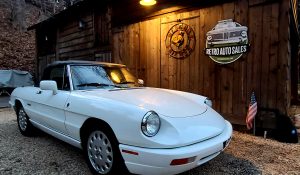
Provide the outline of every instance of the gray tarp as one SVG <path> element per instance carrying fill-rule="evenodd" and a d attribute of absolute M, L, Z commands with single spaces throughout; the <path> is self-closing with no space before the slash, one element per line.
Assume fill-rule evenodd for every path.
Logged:
<path fill-rule="evenodd" d="M 32 76 L 29 72 L 25 71 L 11 70 L 0 70 L 0 89 L 3 88 L 13 88 L 25 86 L 33 86 L 33 83 Z"/>

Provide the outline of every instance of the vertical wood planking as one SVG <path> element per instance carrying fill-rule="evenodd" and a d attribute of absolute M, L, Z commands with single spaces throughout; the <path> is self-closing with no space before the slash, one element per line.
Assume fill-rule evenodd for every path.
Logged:
<path fill-rule="evenodd" d="M 197 39 L 195 45 L 195 50 L 193 51 L 189 57 L 183 58 L 178 60 L 180 63 L 180 71 L 181 69 L 180 76 L 179 89 L 183 91 L 192 92 L 198 87 L 198 81 L 194 80 L 198 78 L 198 64 L 194 63 L 198 63 L 198 59 L 195 55 L 199 54 L 199 49 L 197 49 L 198 44 Z M 199 10 L 183 13 L 180 16 L 181 19 L 187 19 L 185 18 L 196 17 L 186 20 L 182 22 L 188 25 L 193 29 L 195 33 L 195 37 L 197 38 L 199 33 L 199 22 L 198 18 L 199 14 Z"/>
<path fill-rule="evenodd" d="M 150 79 L 153 77 L 147 77 L 146 70 L 147 62 L 145 49 L 146 51 L 147 47 L 145 47 L 145 43 L 147 43 L 145 39 L 146 33 L 147 35 L 147 30 L 145 24 L 142 23 L 144 22 L 139 22 L 140 28 L 139 34 L 140 44 L 139 49 L 140 53 L 139 58 L 137 61 L 137 69 L 138 77 L 139 79 L 143 79 L 145 85 L 149 86 L 148 79 Z"/>
<path fill-rule="evenodd" d="M 145 70 L 146 68 L 146 75 L 147 79 L 145 82 L 147 86 L 154 87 L 160 87 L 160 52 L 160 46 L 161 48 L 160 41 L 160 18 L 156 18 L 158 19 L 148 20 L 140 23 L 140 58 L 141 60 L 145 60 L 146 65 Z"/>
<path fill-rule="evenodd" d="M 189 91 L 189 83 L 190 79 L 189 74 L 189 65 L 190 59 L 189 57 L 185 57 L 185 58 L 176 59 L 177 63 L 177 65 L 179 73 L 177 76 L 177 89 L 183 91 Z M 187 11 L 187 13 L 181 13 L 179 17 L 179 19 L 182 19 L 190 17 L 190 15 Z M 190 25 L 190 20 L 185 20 L 181 22 L 188 25 Z"/>
<path fill-rule="evenodd" d="M 178 68 L 178 60 L 172 57 L 170 57 L 168 53 L 166 48 L 165 41 L 167 34 L 171 27 L 177 23 L 171 22 L 172 21 L 179 19 L 180 16 L 179 15 L 171 14 L 161 19 L 161 49 L 162 47 L 161 57 L 162 65 L 161 70 L 163 71 L 162 74 L 163 81 L 162 85 L 170 89 L 178 89 L 177 84 L 178 79 L 180 76 Z"/>
<path fill-rule="evenodd" d="M 236 116 L 246 116 L 247 86 L 247 66 L 246 62 L 248 54 L 249 53 L 246 53 L 237 61 L 233 63 L 234 65 L 233 86 L 233 114 Z M 247 26 L 249 31 L 248 20 L 248 0 L 238 0 L 235 4 L 235 20 L 243 26 Z"/>
<path fill-rule="evenodd" d="M 139 52 L 139 23 L 134 23 L 136 24 L 132 24 L 124 28 L 124 41 L 123 45 L 124 49 L 124 58 L 122 58 L 123 65 L 124 64 L 126 64 L 129 69 L 136 75 L 137 75 L 137 60 L 138 60 L 140 55 Z"/>
<path fill-rule="evenodd" d="M 288 50 L 290 49 L 288 48 L 289 42 L 289 27 L 290 23 L 289 14 L 290 2 L 285 0 L 286 1 L 281 1 L 279 11 L 280 11 L 279 16 L 279 40 L 278 59 L 279 71 L 278 75 L 277 102 L 277 108 L 285 113 L 288 105 L 288 84 L 290 80 L 288 76 L 286 75 L 289 75 L 289 69 L 288 64 L 290 57 Z"/>
<path fill-rule="evenodd" d="M 270 107 L 275 107 L 276 105 L 277 93 L 276 93 L 278 86 L 278 63 L 278 48 L 279 50 L 278 43 L 278 38 L 279 32 L 278 34 L 279 28 L 278 22 L 279 12 L 279 3 L 274 3 L 276 4 L 272 4 L 271 15 L 271 19 L 270 24 L 271 22 L 270 31 L 271 35 L 269 48 L 270 60 L 269 71 L 270 69 L 269 76 L 269 80 L 267 92 L 268 94 L 268 104 L 266 104 Z"/>
<path fill-rule="evenodd" d="M 199 10 L 194 10 L 196 11 L 189 12 L 188 15 L 191 16 L 199 16 L 190 20 L 189 19 L 189 24 L 193 29 L 195 33 L 196 42 L 195 43 L 195 49 L 191 54 L 188 59 L 190 60 L 188 64 L 185 65 L 185 70 L 186 72 L 189 71 L 189 76 L 188 87 L 187 91 L 192 92 L 198 94 L 199 92 L 199 61 L 200 47 L 200 43 L 199 45 L 200 40 L 198 40 L 200 33 L 200 22 L 199 18 L 200 12 Z"/>
<path fill-rule="evenodd" d="M 248 55 L 247 62 L 247 103 L 249 103 L 250 96 L 252 91 L 254 91 L 257 98 L 258 103 L 259 107 L 261 103 L 260 99 L 261 71 L 261 59 L 262 53 L 261 55 L 262 47 L 262 6 L 254 6 L 249 9 L 249 38 L 251 41 L 251 50 Z"/>
<path fill-rule="evenodd" d="M 195 38 L 199 41 L 199 46 L 195 49 L 199 49 L 199 63 L 198 61 L 199 67 L 199 76 L 198 78 L 199 86 L 198 90 L 199 94 L 205 95 L 204 92 L 204 72 L 206 67 L 205 67 L 204 63 L 209 61 L 209 57 L 208 59 L 203 49 L 205 48 L 205 39 L 203 38 L 206 38 L 206 28 L 205 19 L 208 18 L 208 14 L 209 12 L 207 8 L 205 9 L 200 9 L 200 13 L 199 22 L 200 24 L 199 37 Z M 216 104 L 214 100 L 214 105 Z"/>
<path fill-rule="evenodd" d="M 120 31 L 118 32 L 114 32 L 113 35 L 112 40 L 113 38 L 113 49 L 112 54 L 113 62 L 117 63 L 121 63 L 121 50 L 120 52 L 121 46 L 120 47 L 121 43 L 120 39 L 121 35 L 123 32 L 124 31 Z"/>
<path fill-rule="evenodd" d="M 165 17 L 161 18 L 161 33 L 159 37 L 160 37 L 161 53 L 161 66 L 160 70 L 161 78 L 160 83 L 162 88 L 169 88 L 169 71 L 168 64 L 169 66 L 169 61 L 167 53 L 167 50 L 165 44 L 165 39 L 164 35 L 166 35 L 169 27 L 170 26 L 162 23 L 168 21 L 169 21 L 170 16 Z"/>
<path fill-rule="evenodd" d="M 205 96 L 207 96 L 213 100 L 214 103 L 216 99 L 212 97 L 211 93 L 213 90 L 213 85 L 211 80 L 214 80 L 214 77 L 212 75 L 213 71 L 212 66 L 214 64 L 211 59 L 206 56 L 203 51 L 203 58 L 204 58 L 202 63 L 203 65 L 203 80 L 202 85 L 203 83 L 203 89 L 202 94 Z M 206 33 L 213 28 L 216 23 L 218 20 L 216 16 L 216 15 L 218 12 L 217 11 L 213 12 L 214 8 L 205 8 L 207 9 L 203 9 L 205 12 L 204 20 L 200 22 L 204 24 L 203 29 L 202 37 L 200 39 L 204 41 L 202 45 L 202 49 L 206 48 L 205 47 Z M 219 10 L 219 14 L 221 14 L 220 12 Z"/>
<path fill-rule="evenodd" d="M 263 5 L 262 18 L 263 16 L 262 23 L 263 28 L 262 30 L 263 34 L 262 49 L 262 53 L 261 63 L 262 67 L 261 72 L 261 85 L 260 89 L 262 93 L 261 92 L 260 102 L 260 106 L 269 107 L 267 104 L 268 98 L 268 94 L 267 90 L 269 85 L 269 72 L 270 60 L 269 55 L 270 57 L 268 50 L 269 50 L 270 40 L 272 34 L 270 33 L 271 25 L 270 27 L 271 22 L 271 18 L 272 6 L 270 5 L 265 5 L 264 7 Z"/>
<path fill-rule="evenodd" d="M 203 67 L 203 95 L 207 96 L 213 100 L 214 106 L 215 108 L 219 108 L 215 105 L 219 104 L 219 99 L 217 96 L 217 92 L 219 88 L 219 87 L 215 82 L 215 80 L 219 79 L 218 74 L 218 67 L 217 63 L 213 62 L 208 56 L 204 54 L 205 45 L 206 37 L 206 33 L 215 27 L 219 20 L 221 20 L 223 15 L 222 12 L 223 12 L 222 5 L 217 5 L 217 6 L 206 8 L 208 9 L 202 9 L 206 11 L 204 13 L 204 21 L 199 21 L 202 22 L 206 25 L 203 28 L 203 33 L 201 33 L 202 37 L 199 38 L 204 41 L 201 45 L 200 50 L 202 50 L 203 54 L 202 53 L 203 59 L 203 63 L 202 61 Z"/>
<path fill-rule="evenodd" d="M 232 114 L 232 109 L 233 103 L 232 105 L 233 91 L 233 73 L 234 69 L 233 64 L 226 64 L 228 65 L 219 66 L 221 69 L 221 71 L 218 77 L 223 77 L 218 80 L 221 80 L 221 89 L 216 89 L 216 91 L 220 91 L 220 93 L 221 99 L 220 97 L 221 103 L 221 112 L 224 114 Z M 234 19 L 234 9 L 235 11 L 234 3 L 225 3 L 227 4 L 223 4 L 222 11 L 223 9 L 223 19 Z"/>

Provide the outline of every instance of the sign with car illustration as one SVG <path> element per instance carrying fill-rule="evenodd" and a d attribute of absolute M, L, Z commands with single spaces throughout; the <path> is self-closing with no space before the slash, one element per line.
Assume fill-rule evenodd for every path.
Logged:
<path fill-rule="evenodd" d="M 230 19 L 226 20 L 218 21 L 218 23 L 211 31 L 207 32 L 206 46 L 205 53 L 207 55 L 214 61 L 221 64 L 226 64 L 231 63 L 235 61 L 240 58 L 243 54 L 244 53 L 248 51 L 248 37 L 247 33 L 248 29 L 246 26 L 243 26 L 238 23 L 233 21 L 232 19 Z"/>

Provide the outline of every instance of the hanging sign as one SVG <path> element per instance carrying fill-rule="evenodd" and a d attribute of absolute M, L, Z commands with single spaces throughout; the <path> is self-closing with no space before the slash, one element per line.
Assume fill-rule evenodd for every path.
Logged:
<path fill-rule="evenodd" d="M 248 50 L 248 37 L 247 32 L 248 28 L 245 26 L 240 25 L 239 23 L 235 22 L 234 23 L 232 19 L 227 20 L 219 21 L 218 23 L 212 30 L 207 33 L 205 54 L 207 55 L 214 61 L 221 64 L 227 64 L 235 61 L 243 55 L 243 53 L 247 52 Z"/>
<path fill-rule="evenodd" d="M 191 26 L 188 25 L 183 23 L 182 23 L 174 25 L 169 31 L 168 31 L 165 42 L 168 54 L 170 56 L 174 58 L 183 58 L 187 57 L 194 51 L 196 40 L 194 31 Z"/>

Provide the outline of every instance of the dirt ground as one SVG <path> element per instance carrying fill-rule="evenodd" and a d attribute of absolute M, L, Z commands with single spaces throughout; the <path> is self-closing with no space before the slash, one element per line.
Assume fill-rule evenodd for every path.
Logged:
<path fill-rule="evenodd" d="M 25 137 L 20 134 L 17 127 L 16 117 L 12 109 L 0 109 L 0 174 L 62 174 L 90 174 L 87 166 L 83 158 L 81 151 L 46 134 L 42 133 L 34 137 Z M 183 175 L 222 174 L 240 174 L 244 175 L 255 174 L 279 174 L 300 175 L 300 144 L 290 144 L 280 143 L 276 141 L 253 136 L 234 131 L 232 142 L 226 150 L 216 158 L 209 162 L 199 167 L 187 172 L 180 174 Z"/>

